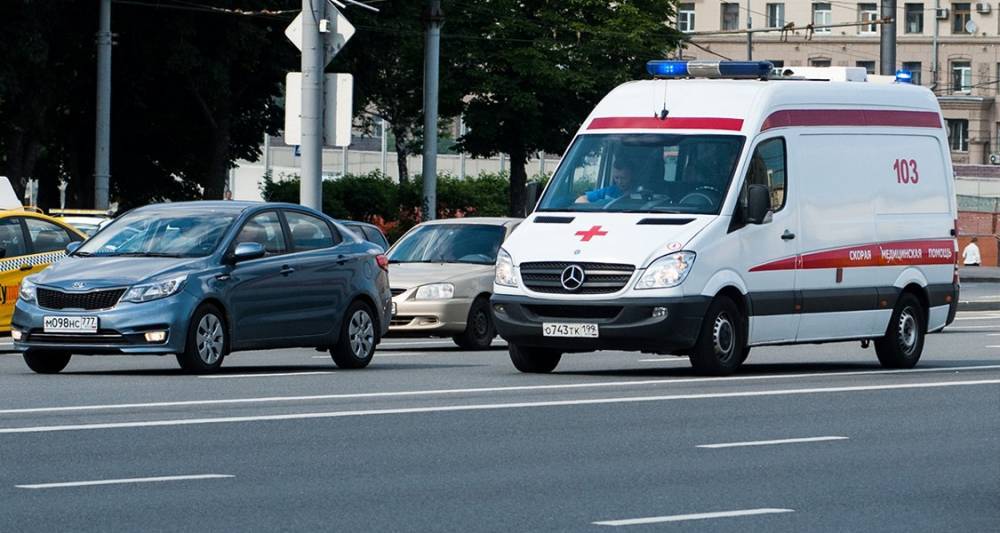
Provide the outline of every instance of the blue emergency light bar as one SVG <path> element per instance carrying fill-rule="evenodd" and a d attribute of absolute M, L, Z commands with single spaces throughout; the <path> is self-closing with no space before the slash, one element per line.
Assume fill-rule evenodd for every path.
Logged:
<path fill-rule="evenodd" d="M 704 78 L 766 79 L 771 73 L 773 69 L 773 63 L 766 61 L 692 61 L 670 60 L 652 60 L 647 63 L 647 72 L 657 78 L 687 78 L 691 77 Z"/>
<path fill-rule="evenodd" d="M 912 84 L 912 73 L 908 70 L 904 69 L 900 69 L 896 71 L 895 80 L 898 83 L 903 83 Z"/>

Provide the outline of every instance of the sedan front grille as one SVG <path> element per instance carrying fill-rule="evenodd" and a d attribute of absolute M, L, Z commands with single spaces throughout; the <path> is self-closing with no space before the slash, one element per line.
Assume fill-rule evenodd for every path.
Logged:
<path fill-rule="evenodd" d="M 38 305 L 43 308 L 56 310 L 69 309 L 97 310 L 113 308 L 127 289 L 123 288 L 76 293 L 49 289 L 38 287 L 37 292 Z"/>
<path fill-rule="evenodd" d="M 521 277 L 527 289 L 542 293 L 567 294 L 608 294 L 617 292 L 623 288 L 631 278 L 635 269 L 634 265 L 584 262 L 577 263 L 569 262 L 534 262 L 530 263 L 522 263 L 520 267 Z M 561 277 L 564 270 L 573 265 L 581 267 L 584 272 L 584 279 L 580 287 L 574 290 L 565 289 L 561 281 Z"/>

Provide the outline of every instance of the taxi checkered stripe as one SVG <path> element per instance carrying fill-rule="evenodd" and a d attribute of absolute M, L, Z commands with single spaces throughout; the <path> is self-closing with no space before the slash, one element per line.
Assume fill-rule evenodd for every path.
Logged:
<path fill-rule="evenodd" d="M 0 260 L 0 271 L 7 271 L 18 270 L 21 266 L 26 264 L 34 266 L 43 265 L 56 262 L 65 256 L 65 251 L 58 251 L 22 256 Z"/>

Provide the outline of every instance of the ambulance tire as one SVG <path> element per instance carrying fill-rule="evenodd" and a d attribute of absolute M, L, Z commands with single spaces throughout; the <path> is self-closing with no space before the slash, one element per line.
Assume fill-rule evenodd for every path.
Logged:
<path fill-rule="evenodd" d="M 369 305 L 362 301 L 356 299 L 349 307 L 343 318 L 340 335 L 337 343 L 330 351 L 332 359 L 339 369 L 361 369 L 367 367 L 373 358 L 379 339 L 377 323 Z"/>
<path fill-rule="evenodd" d="M 63 370 L 68 364 L 71 358 L 71 353 L 64 351 L 51 351 L 29 350 L 22 354 L 23 359 L 29 368 L 36 373 L 41 374 L 56 374 Z"/>
<path fill-rule="evenodd" d="M 901 295 L 894 310 L 885 336 L 874 341 L 877 357 L 883 367 L 897 369 L 906 369 L 913 368 L 918 362 L 922 352 L 926 328 L 926 314 L 920 301 L 914 294 L 906 292 Z"/>
<path fill-rule="evenodd" d="M 221 367 L 229 348 L 228 331 L 223 313 L 215 306 L 211 304 L 204 304 L 197 308 L 191 319 L 188 330 L 184 352 L 175 354 L 176 359 L 183 372 L 193 374 L 207 374 L 217 372 Z"/>
<path fill-rule="evenodd" d="M 746 349 L 747 343 L 746 321 L 733 301 L 727 297 L 719 296 L 711 303 L 704 319 L 699 337 L 689 356 L 692 366 L 697 374 L 719 376 L 733 374 L 749 353 Z"/>
<path fill-rule="evenodd" d="M 740 364 L 742 365 L 748 358 L 750 354 L 751 348 L 752 347 L 748 346 L 743 349 L 740 359 Z"/>
<path fill-rule="evenodd" d="M 509 353 L 511 361 L 517 370 L 524 373 L 549 373 L 554 370 L 560 361 L 562 355 L 559 351 L 541 348 L 520 347 L 512 343 L 509 346 Z"/>
<path fill-rule="evenodd" d="M 489 297 L 481 296 L 474 301 L 470 308 L 467 320 L 467 326 L 464 332 L 452 338 L 455 344 L 460 347 L 467 350 L 484 350 L 490 347 L 496 334 L 489 306 Z"/>

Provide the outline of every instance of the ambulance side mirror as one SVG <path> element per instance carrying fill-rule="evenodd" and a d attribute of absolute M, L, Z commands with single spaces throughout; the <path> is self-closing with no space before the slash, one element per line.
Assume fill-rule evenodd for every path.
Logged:
<path fill-rule="evenodd" d="M 746 222 L 750 224 L 763 224 L 770 221 L 768 216 L 771 207 L 770 192 L 768 186 L 757 184 L 751 184 L 748 188 L 748 200 L 746 212 Z"/>

